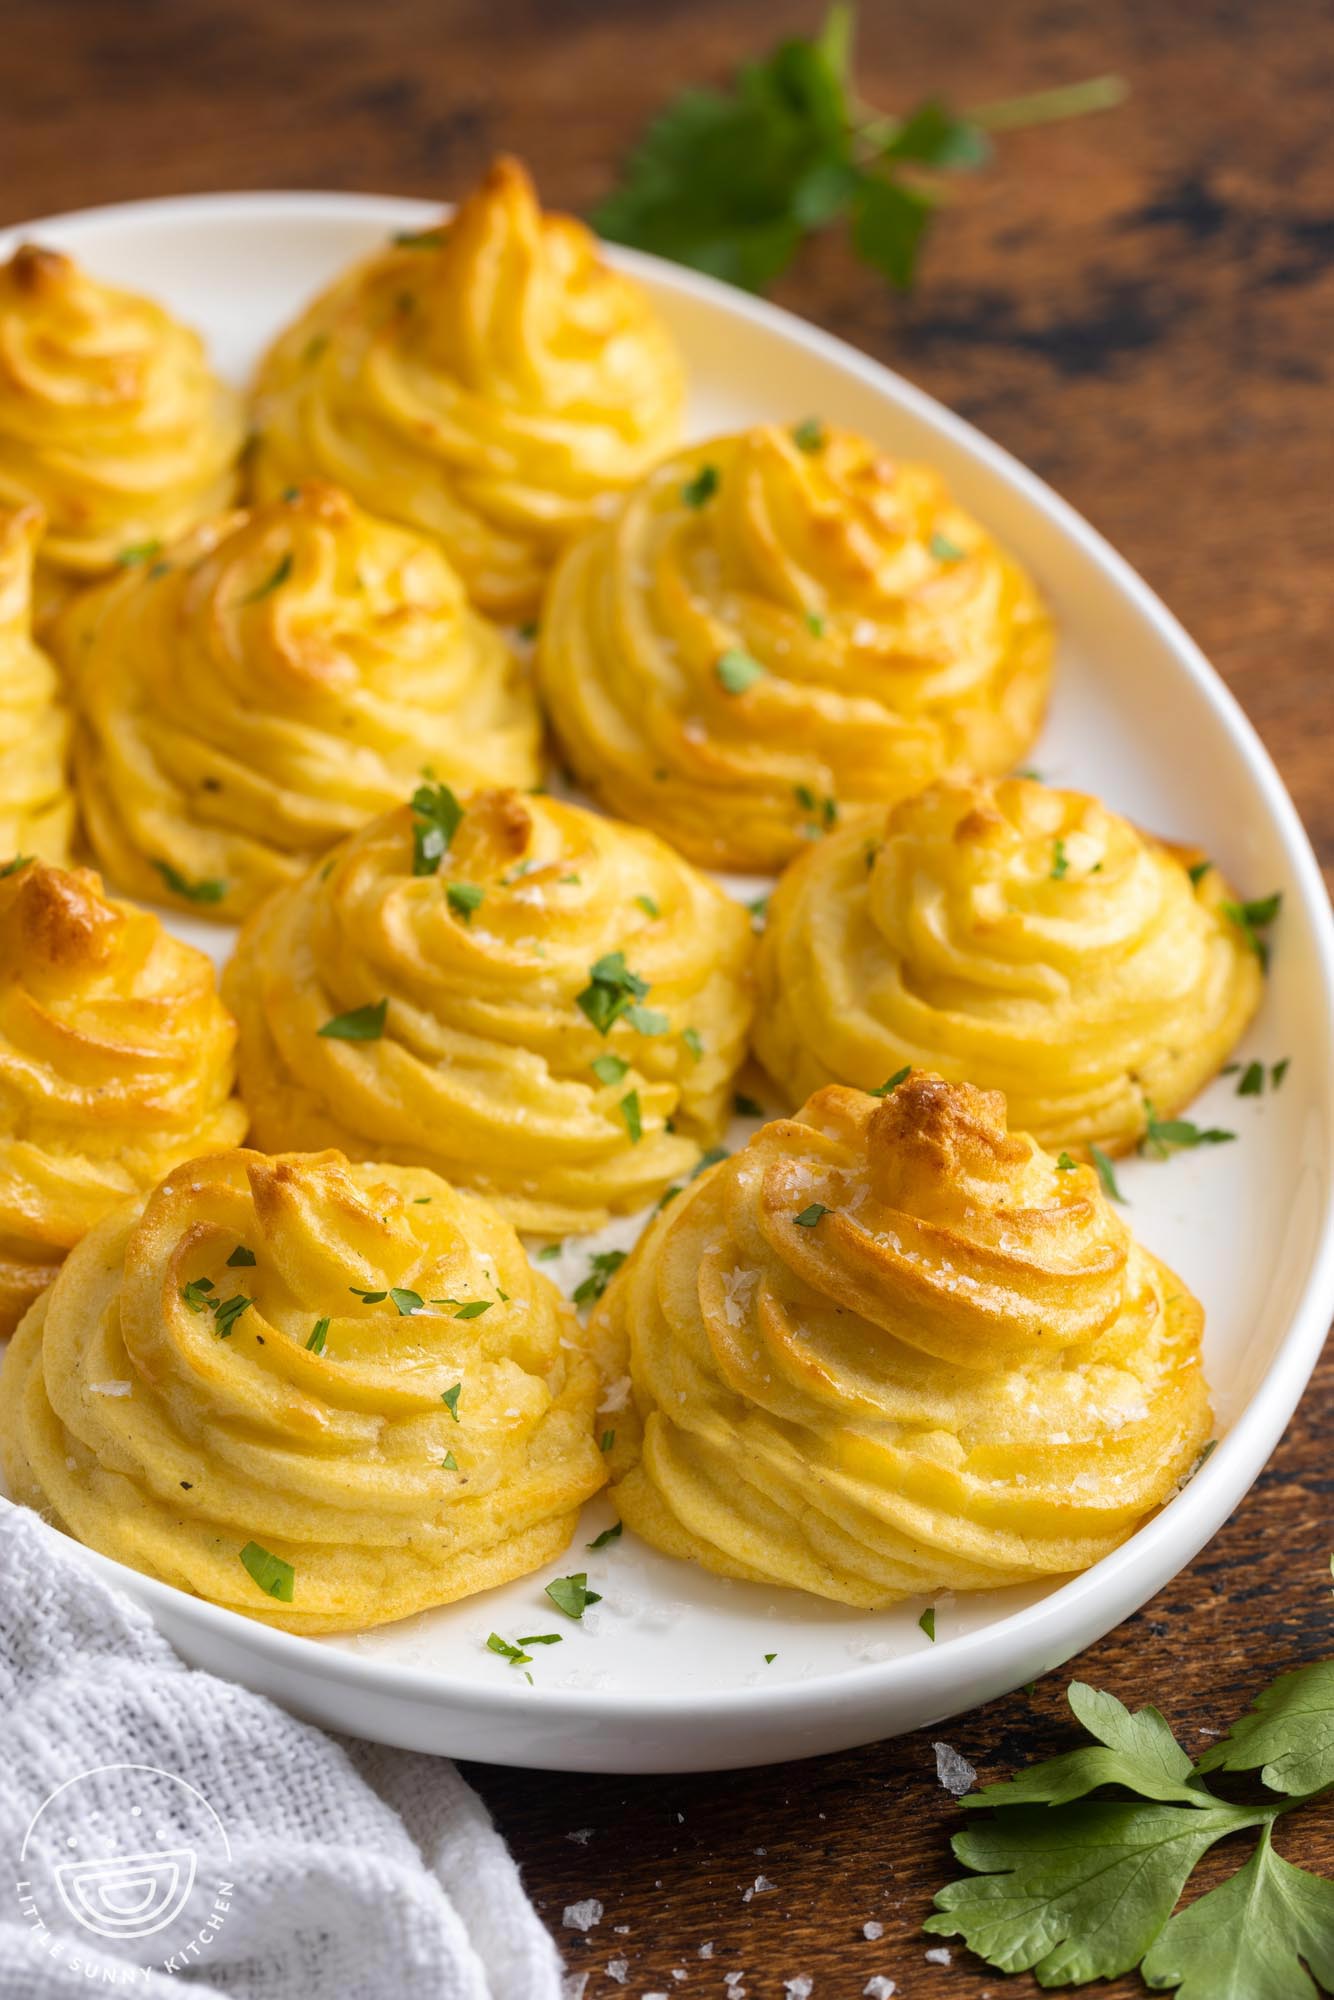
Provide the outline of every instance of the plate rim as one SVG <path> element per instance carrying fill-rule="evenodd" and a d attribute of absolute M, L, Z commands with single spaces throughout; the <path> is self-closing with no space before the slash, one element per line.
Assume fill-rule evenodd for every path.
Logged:
<path fill-rule="evenodd" d="M 937 1716 L 977 1705 L 968 1685 L 992 1651 L 1032 1655 L 1054 1642 L 1061 1662 L 1122 1622 L 1192 1561 L 1241 1501 L 1275 1448 L 1309 1383 L 1334 1313 L 1334 1204 L 1328 1199 L 1334 1157 L 1334 1101 L 1325 1107 L 1324 1214 L 1304 1285 L 1264 1375 L 1218 1447 L 1183 1489 L 1112 1553 L 1023 1609 L 924 1649 L 766 1688 L 760 1705 L 753 1687 L 667 1693 L 619 1688 L 532 1688 L 481 1682 L 348 1650 L 248 1618 L 123 1565 L 43 1522 L 43 1528 L 140 1603 L 302 1676 L 367 1693 L 497 1718 L 520 1714 L 533 1724 L 609 1720 L 678 1725 L 706 1715 L 712 1723 L 762 1712 L 767 1735 L 814 1718 L 844 1694 L 863 1711 L 877 1690 L 910 1703 L 930 1689 Z M 886 364 L 788 309 L 651 254 L 604 242 L 607 261 L 818 356 L 937 429 L 1014 488 L 1086 557 L 1156 630 L 1178 666 L 1220 721 L 1264 803 L 1309 925 L 1326 1045 L 1334 1044 L 1334 916 L 1310 838 L 1272 758 L 1239 701 L 1173 612 L 1120 552 L 1044 479 L 980 429 Z M 0 255 L 43 231 L 74 229 L 87 240 L 138 220 L 243 219 L 286 207 L 300 217 L 411 223 L 451 208 L 441 200 L 362 191 L 276 189 L 221 191 L 143 198 L 64 211 L 0 228 Z M 1123 1607 L 1109 1624 L 1100 1623 L 1099 1599 Z M 633 1770 L 625 1762 L 577 1767 Z"/>

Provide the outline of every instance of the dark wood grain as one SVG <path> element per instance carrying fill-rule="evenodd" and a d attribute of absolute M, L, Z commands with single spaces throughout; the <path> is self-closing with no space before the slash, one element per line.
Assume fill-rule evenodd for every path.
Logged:
<path fill-rule="evenodd" d="M 816 246 L 782 287 L 784 301 L 916 378 L 1034 465 L 1109 535 L 1183 618 L 1240 697 L 1275 756 L 1327 864 L 1333 860 L 1334 367 L 1334 16 L 1323 0 L 1009 0 L 867 0 L 860 57 L 866 95 L 892 107 L 941 88 L 962 104 L 1114 69 L 1134 92 L 1117 114 L 1007 139 L 997 168 L 968 188 L 929 246 L 919 295 L 906 307 L 832 241 Z M 95 0 L 0 4 L 0 222 L 103 200 L 226 187 L 325 186 L 453 196 L 500 145 L 528 156 L 552 205 L 587 206 L 646 116 L 680 84 L 718 77 L 781 30 L 810 27 L 818 8 L 785 0 L 374 0 L 140 0 L 132 10 Z M 925 1962 L 920 1923 L 950 1867 L 946 1838 L 960 1817 L 936 1781 L 929 1740 L 918 1735 L 840 1757 L 744 1775 L 625 1781 L 474 1770 L 574 1968 L 589 1969 L 588 2000 L 658 1991 L 723 1995 L 723 1972 L 744 1967 L 751 2000 L 783 2000 L 785 1979 L 809 1974 L 816 2000 L 856 1997 L 875 1971 L 893 1976 L 905 2000 L 1037 1991 L 1026 1978 L 1005 1982 L 959 1951 L 949 1970 Z M 1134 1701 L 1157 1700 L 1188 1745 L 1220 1725 L 1276 1670 L 1329 1652 L 1334 1367 L 1327 1359 L 1276 1457 L 1222 1534 L 1156 1602 L 1073 1664 L 1079 1674 Z M 1068 1742 L 1062 1675 L 949 1725 L 945 1733 L 989 1777 Z M 1290 1857 L 1334 1873 L 1331 1817 L 1309 1812 L 1282 1836 Z M 593 1894 L 607 1912 L 586 1943 L 560 1928 L 564 1904 Z M 777 1887 L 746 1904 L 742 1892 L 763 1872 Z M 630 1961 L 624 1988 L 604 1972 L 617 1957 Z M 1101 1990 L 1118 1997 L 1142 1991 L 1129 1979 Z"/>

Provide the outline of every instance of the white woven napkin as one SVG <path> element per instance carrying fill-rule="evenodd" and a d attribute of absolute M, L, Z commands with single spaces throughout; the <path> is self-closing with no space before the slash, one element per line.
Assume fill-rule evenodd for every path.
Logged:
<path fill-rule="evenodd" d="M 0 1501 L 0 2000 L 62 2000 L 65 1995 L 121 1988 L 159 2000 L 229 1995 L 243 2000 L 560 2000 L 559 1958 L 521 1886 L 518 1871 L 480 1801 L 448 1761 L 332 1739 L 249 1692 L 184 1666 L 136 1605 L 98 1580 L 28 1511 Z M 86 1906 L 97 1917 L 102 1856 L 155 1841 L 177 1856 L 200 1850 L 194 1884 L 178 1918 L 154 1935 L 106 1939 L 77 1914 Z M 204 1800 L 231 1849 L 224 1870 L 199 1844 Z M 66 1850 L 93 1869 L 57 1892 L 55 1859 Z M 149 1819 L 128 1820 L 126 1783 L 150 1786 Z M 181 1955 L 181 1940 L 203 1934 L 197 1953 Z M 154 1767 L 145 1778 L 105 1767 Z M 174 1951 L 189 1976 L 165 1968 Z"/>

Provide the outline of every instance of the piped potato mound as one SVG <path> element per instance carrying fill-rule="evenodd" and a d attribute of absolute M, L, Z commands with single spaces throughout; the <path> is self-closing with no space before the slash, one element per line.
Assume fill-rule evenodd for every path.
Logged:
<path fill-rule="evenodd" d="M 695 446 L 661 464 L 560 561 L 547 593 L 538 645 L 539 680 L 552 725 L 571 770 L 607 809 L 652 827 L 702 866 L 757 871 L 776 869 L 852 807 L 895 802 L 947 771 L 1002 772 L 1027 751 L 1040 727 L 1052 671 L 1052 624 L 1032 579 L 980 523 L 958 506 L 933 468 L 896 460 L 859 435 L 819 425 L 764 426 Z"/>
<path fill-rule="evenodd" d="M 1027 1135 L 1007 1130 L 1003 1097 L 917 1072 L 880 1098 L 834 1085 L 816 1093 L 796 1117 L 767 1124 L 740 1153 L 701 1176 L 661 1214 L 613 1280 L 589 1329 L 606 1379 L 633 1390 L 611 1454 L 615 1500 L 625 1523 L 657 1547 L 726 1575 L 796 1587 L 844 1604 L 876 1608 L 919 1593 L 993 1588 L 1083 1570 L 1121 1543 L 1192 1469 L 1211 1429 L 1201 1362 L 1202 1309 L 1178 1279 L 1138 1244 L 1104 1197 L 1093 1168 L 1058 1164 Z"/>
<path fill-rule="evenodd" d="M 0 507 L 0 866 L 22 854 L 61 864 L 68 859 L 74 812 L 66 771 L 70 726 L 55 665 L 33 639 L 33 564 L 44 520 L 38 507 L 24 506 L 8 512 Z"/>
<path fill-rule="evenodd" d="M 907 1065 L 1005 1092 L 1012 1123 L 1054 1149 L 1125 1151 L 1144 1135 L 1150 1115 L 1173 1117 L 1226 1062 L 1259 1006 L 1262 966 L 1226 880 L 1199 852 L 1156 841 L 1091 797 L 1022 778 L 939 783 L 890 811 L 839 828 L 792 865 L 772 896 L 760 952 L 756 1053 L 793 1104 L 834 1080 L 870 1090 Z"/>
<path fill-rule="evenodd" d="M 241 1080 L 257 1143 L 271 1148 L 338 1146 L 354 1157 L 390 1159 L 431 1168 L 490 1197 L 519 1228 L 544 1233 L 589 1232 L 654 1200 L 723 1135 L 749 1026 L 752 935 L 746 910 L 653 835 L 548 796 L 493 789 L 457 797 L 446 787 L 422 785 L 410 804 L 369 823 L 301 882 L 279 892 L 250 918 L 223 982 L 241 1027 Z"/>
<path fill-rule="evenodd" d="M 143 1201 L 123 1207 L 92 1231 L 18 1329 L 0 1375 L 0 1451 L 14 1495 L 90 1546 L 149 1575 L 262 1621 L 306 1633 L 363 1629 L 463 1597 L 533 1570 L 565 1548 L 582 1503 L 606 1481 L 605 1463 L 592 1434 L 597 1375 L 582 1350 L 576 1321 L 549 1281 L 531 1268 L 513 1231 L 482 1202 L 419 1170 L 349 1164 L 337 1154 L 275 1157 L 227 1150 L 180 1165 Z"/>
<path fill-rule="evenodd" d="M 368 507 L 435 539 L 463 578 L 475 603 L 494 616 L 522 620 L 535 614 L 545 574 L 560 549 L 605 513 L 609 495 L 627 486 L 677 440 L 684 398 L 683 367 L 674 343 L 640 286 L 603 262 L 594 236 L 573 218 L 542 213 L 529 175 L 516 159 L 500 158 L 451 218 L 396 240 L 340 277 L 275 343 L 261 368 L 255 396 L 256 490 L 268 498 L 309 475 L 335 481 Z"/>

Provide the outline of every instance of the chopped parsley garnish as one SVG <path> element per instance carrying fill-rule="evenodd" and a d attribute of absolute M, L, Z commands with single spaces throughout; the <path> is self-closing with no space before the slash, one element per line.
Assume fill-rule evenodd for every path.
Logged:
<path fill-rule="evenodd" d="M 483 903 L 485 891 L 481 886 L 464 882 L 448 884 L 446 891 L 447 901 L 451 909 L 462 918 L 465 924 L 470 923 L 473 912 Z"/>
<path fill-rule="evenodd" d="M 1187 871 L 1190 880 L 1193 885 L 1198 885 L 1205 875 L 1210 872 L 1213 866 L 1212 862 L 1206 858 L 1194 864 L 1190 865 Z"/>
<path fill-rule="evenodd" d="M 452 1388 L 442 1393 L 442 1401 L 449 1411 L 451 1416 L 456 1423 L 460 1422 L 458 1411 L 458 1404 L 461 1391 L 461 1383 L 456 1383 Z"/>
<path fill-rule="evenodd" d="M 236 1324 L 254 1302 L 244 1295 L 237 1294 L 225 1300 L 209 1302 L 214 1315 L 216 1331 L 221 1338 L 229 1338 L 234 1331 Z"/>
<path fill-rule="evenodd" d="M 734 647 L 725 651 L 716 662 L 715 671 L 718 682 L 729 695 L 741 695 L 756 681 L 765 676 L 766 669 L 742 649 Z"/>
<path fill-rule="evenodd" d="M 254 1266 L 256 1262 L 255 1253 L 245 1246 L 239 1244 L 225 1261 L 229 1267 L 241 1267 Z"/>
<path fill-rule="evenodd" d="M 649 984 L 628 968 L 623 950 L 602 955 L 589 969 L 590 984 L 576 998 L 576 1004 L 600 1034 L 605 1036 L 616 1022 L 649 993 Z"/>
<path fill-rule="evenodd" d="M 763 1119 L 766 1115 L 765 1108 L 757 1101 L 744 1093 L 738 1092 L 734 1095 L 733 1103 L 735 1115 Z"/>
<path fill-rule="evenodd" d="M 459 1320 L 470 1320 L 480 1317 L 490 1309 L 493 1302 L 488 1300 L 471 1300 L 459 1305 L 453 1316 Z"/>
<path fill-rule="evenodd" d="M 324 1353 L 326 1339 L 331 1319 L 326 1315 L 317 1320 L 305 1344 L 307 1350 L 319 1355 Z"/>
<path fill-rule="evenodd" d="M 882 1098 L 889 1095 L 908 1079 L 912 1072 L 912 1064 L 904 1066 L 892 1075 L 882 1085 L 867 1093 L 873 1096 Z"/>
<path fill-rule="evenodd" d="M 1054 842 L 1053 851 L 1053 858 L 1050 874 L 1050 879 L 1057 880 L 1064 878 L 1068 870 L 1068 860 L 1065 840 L 1057 836 Z"/>
<path fill-rule="evenodd" d="M 629 1061 L 609 1051 L 595 1058 L 589 1066 L 599 1082 L 605 1085 L 613 1085 L 619 1082 L 630 1069 Z"/>
<path fill-rule="evenodd" d="M 1281 1085 L 1289 1067 L 1291 1058 L 1282 1058 L 1272 1066 L 1270 1078 L 1271 1089 L 1277 1090 Z"/>
<path fill-rule="evenodd" d="M 1246 1067 L 1240 1078 L 1236 1092 L 1237 1096 L 1259 1096 L 1263 1094 L 1265 1082 L 1265 1067 L 1263 1063 L 1253 1059 Z"/>
<path fill-rule="evenodd" d="M 390 1287 L 389 1296 L 395 1306 L 399 1316 L 410 1316 L 421 1310 L 425 1302 L 420 1294 L 410 1288 Z"/>
<path fill-rule="evenodd" d="M 363 1289 L 353 1286 L 349 1286 L 349 1291 L 367 1304 L 376 1304 L 384 1301 L 388 1296 L 388 1289 Z"/>
<path fill-rule="evenodd" d="M 604 1453 L 610 1452 L 615 1445 L 616 1433 L 614 1429 L 603 1430 L 600 1441 L 600 1450 Z"/>
<path fill-rule="evenodd" d="M 226 896 L 228 885 L 225 879 L 209 878 L 193 881 L 183 875 L 168 862 L 154 858 L 153 865 L 161 875 L 166 885 L 171 892 L 185 899 L 202 904 L 212 904 L 220 902 Z"/>
<path fill-rule="evenodd" d="M 635 897 L 636 904 L 652 919 L 657 919 L 661 914 L 659 906 L 655 900 L 648 894 L 640 894 Z"/>
<path fill-rule="evenodd" d="M 927 1607 L 920 1616 L 918 1622 L 919 1628 L 933 1644 L 936 1638 L 935 1623 L 936 1615 L 934 1607 Z"/>
<path fill-rule="evenodd" d="M 640 1099 L 637 1090 L 631 1090 L 620 1101 L 619 1108 L 632 1144 L 638 1144 L 642 1137 L 642 1119 Z"/>
<path fill-rule="evenodd" d="M 290 577 L 293 566 L 293 553 L 289 551 L 282 556 L 272 573 L 253 590 L 238 600 L 239 605 L 244 606 L 253 604 L 266 598 L 280 588 Z"/>
<path fill-rule="evenodd" d="M 513 1666 L 522 1666 L 530 1663 L 531 1656 L 523 1651 L 520 1645 L 513 1645 L 498 1634 L 492 1631 L 486 1642 L 488 1649 L 504 1658 Z"/>
<path fill-rule="evenodd" d="M 560 1256 L 564 1247 L 563 1242 L 548 1243 L 536 1253 L 538 1261 L 552 1261 Z"/>
<path fill-rule="evenodd" d="M 681 1032 L 681 1040 L 696 1062 L 703 1058 L 704 1051 L 704 1044 L 698 1031 L 692 1026 L 688 1026 Z"/>
<path fill-rule="evenodd" d="M 424 230 L 399 232 L 393 234 L 392 241 L 397 247 L 419 250 L 429 250 L 439 248 L 444 241 L 445 233 L 443 225 L 438 225 Z"/>
<path fill-rule="evenodd" d="M 764 1654 L 764 1657 L 766 1664 L 771 1664 L 775 1660 L 777 1656 L 776 1652 L 772 1652 Z"/>
<path fill-rule="evenodd" d="M 451 1451 L 446 1453 L 445 1457 L 441 1462 L 441 1469 L 445 1469 L 453 1471 L 458 1471 L 458 1465 L 454 1453 Z"/>
<path fill-rule="evenodd" d="M 707 462 L 681 489 L 681 499 L 691 509 L 701 509 L 717 492 L 720 482 L 720 476 L 717 466 Z"/>
<path fill-rule="evenodd" d="M 295 1571 L 292 1565 L 251 1541 L 240 1552 L 240 1560 L 252 1579 L 263 1592 L 277 1600 L 289 1603 L 293 1601 Z"/>
<path fill-rule="evenodd" d="M 824 614 L 812 610 L 805 613 L 805 623 L 810 633 L 817 638 L 823 636 L 826 628 L 826 619 Z"/>
<path fill-rule="evenodd" d="M 591 1551 L 597 1551 L 620 1538 L 623 1531 L 623 1522 L 617 1521 L 594 1538 L 586 1547 Z"/>
<path fill-rule="evenodd" d="M 794 442 L 801 451 L 810 454 L 816 453 L 823 449 L 826 440 L 824 426 L 819 418 L 810 417 L 794 426 L 791 433 Z"/>
<path fill-rule="evenodd" d="M 602 1297 L 611 1278 L 625 1261 L 626 1253 L 618 1250 L 590 1254 L 588 1274 L 574 1291 L 573 1300 L 576 1305 L 584 1305 L 597 1301 Z"/>
<path fill-rule="evenodd" d="M 1089 1152 L 1104 1192 L 1107 1197 L 1124 1205 L 1126 1200 L 1119 1188 L 1111 1160 L 1103 1150 L 1095 1145 L 1090 1145 Z"/>
<path fill-rule="evenodd" d="M 414 844 L 413 873 L 417 876 L 435 875 L 464 815 L 463 809 L 450 787 L 443 784 L 421 786 L 414 792 L 411 802 Z"/>
<path fill-rule="evenodd" d="M 31 855 L 17 854 L 0 868 L 0 879 L 8 878 L 29 864 L 35 857 Z"/>
<path fill-rule="evenodd" d="M 805 1228 L 812 1228 L 816 1226 L 823 1216 L 830 1212 L 827 1206 L 818 1202 L 814 1202 L 793 1218 L 796 1225 Z"/>
<path fill-rule="evenodd" d="M 1229 900 L 1222 900 L 1218 907 L 1224 915 L 1240 929 L 1248 946 L 1259 957 L 1263 970 L 1269 970 L 1270 950 L 1268 940 L 1260 934 L 1274 922 L 1279 913 L 1282 901 L 1282 892 L 1275 892 L 1268 897 L 1240 903 Z"/>
<path fill-rule="evenodd" d="M 206 1277 L 198 1277 L 187 1282 L 181 1291 L 182 1298 L 192 1312 L 201 1314 L 210 1307 L 211 1302 L 207 1295 L 215 1289 L 214 1281 Z"/>
<path fill-rule="evenodd" d="M 163 545 L 160 540 L 154 539 L 126 547 L 119 552 L 115 560 L 119 567 L 128 568 L 151 562 L 161 554 Z"/>
<path fill-rule="evenodd" d="M 1146 1129 L 1138 1148 L 1143 1156 L 1166 1159 L 1172 1151 L 1235 1141 L 1236 1133 L 1219 1128 L 1201 1128 L 1189 1120 L 1177 1118 L 1165 1120 L 1159 1119 L 1150 1100 L 1145 1098 Z"/>
<path fill-rule="evenodd" d="M 586 1572 L 581 1572 L 557 1579 L 546 1587 L 546 1593 L 558 1609 L 573 1620 L 581 1620 L 586 1608 L 601 1601 L 601 1594 L 588 1589 Z"/>
<path fill-rule="evenodd" d="M 751 917 L 753 931 L 758 932 L 762 931 L 765 925 L 770 897 L 766 892 L 745 905 Z"/>
<path fill-rule="evenodd" d="M 332 1018 L 316 1030 L 319 1037 L 349 1041 L 369 1041 L 381 1038 L 384 1031 L 388 1002 L 386 997 L 375 1003 L 368 1004 Z"/>
<path fill-rule="evenodd" d="M 519 1645 L 550 1645 L 563 1642 L 563 1635 L 558 1633 L 548 1633 L 544 1634 L 521 1636 L 518 1641 Z"/>
<path fill-rule="evenodd" d="M 1078 1164 L 1067 1151 L 1062 1151 L 1059 1155 L 1056 1163 L 1057 1171 L 1066 1171 L 1075 1170 Z"/>

